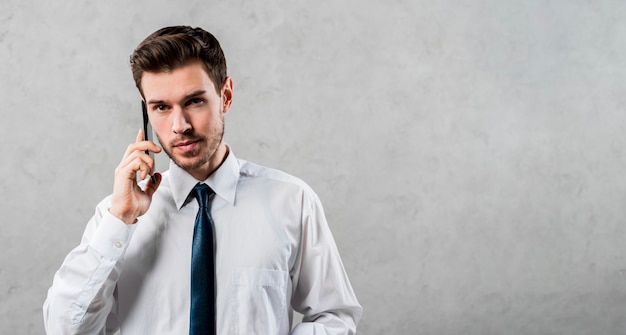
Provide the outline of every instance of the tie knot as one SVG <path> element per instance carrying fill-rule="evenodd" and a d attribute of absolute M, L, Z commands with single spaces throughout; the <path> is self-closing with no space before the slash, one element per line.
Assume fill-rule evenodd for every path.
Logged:
<path fill-rule="evenodd" d="M 208 208 L 209 200 L 210 195 L 214 194 L 214 191 L 207 185 L 203 183 L 202 184 L 198 184 L 194 187 L 193 191 L 196 198 L 201 208 Z"/>

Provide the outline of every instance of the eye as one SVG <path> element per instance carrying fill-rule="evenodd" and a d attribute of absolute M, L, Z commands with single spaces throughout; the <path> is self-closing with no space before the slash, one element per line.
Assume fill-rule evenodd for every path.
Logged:
<path fill-rule="evenodd" d="M 202 103 L 205 101 L 201 98 L 193 98 L 188 101 L 187 105 L 197 105 Z"/>
<path fill-rule="evenodd" d="M 154 109 L 158 111 L 163 111 L 167 109 L 167 106 L 162 104 L 158 104 L 160 105 L 155 105 Z"/>

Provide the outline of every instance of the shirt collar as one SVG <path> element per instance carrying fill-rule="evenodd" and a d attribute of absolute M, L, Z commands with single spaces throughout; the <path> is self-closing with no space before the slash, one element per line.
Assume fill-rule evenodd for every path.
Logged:
<path fill-rule="evenodd" d="M 169 165 L 170 175 L 170 186 L 174 200 L 178 209 L 180 209 L 186 204 L 188 197 L 194 186 L 200 183 L 205 183 L 215 191 L 216 195 L 233 205 L 235 201 L 236 189 L 238 183 L 240 166 L 237 159 L 230 148 L 228 148 L 228 153 L 225 160 L 219 168 L 215 171 L 204 181 L 199 181 L 192 176 L 187 172 L 178 166 L 171 160 Z"/>

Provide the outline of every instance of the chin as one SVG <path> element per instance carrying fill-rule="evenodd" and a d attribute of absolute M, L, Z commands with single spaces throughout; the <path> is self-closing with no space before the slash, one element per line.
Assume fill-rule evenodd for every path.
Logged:
<path fill-rule="evenodd" d="M 174 162 L 181 168 L 188 172 L 201 168 L 207 164 L 208 160 L 209 159 L 202 159 L 198 157 L 194 158 L 180 158 L 174 159 Z"/>

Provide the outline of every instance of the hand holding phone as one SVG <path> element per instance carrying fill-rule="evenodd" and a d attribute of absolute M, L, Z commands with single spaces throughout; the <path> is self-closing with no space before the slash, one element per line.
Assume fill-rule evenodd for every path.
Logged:
<path fill-rule="evenodd" d="M 162 176 L 158 173 L 154 173 L 154 159 L 153 153 L 159 153 L 163 149 L 151 141 L 152 130 L 148 119 L 146 106 L 142 103 L 143 121 L 143 129 L 138 132 L 135 138 L 135 142 L 130 144 L 115 171 L 113 190 L 109 212 L 127 224 L 131 224 L 135 223 L 138 217 L 146 213 L 150 206 L 152 200 L 152 196 L 159 186 Z M 145 184 L 143 188 L 138 185 L 137 176 L 138 172 L 141 179 L 145 179 L 149 175 L 152 179 Z M 140 153 L 142 151 L 149 155 L 150 159 Z"/>

